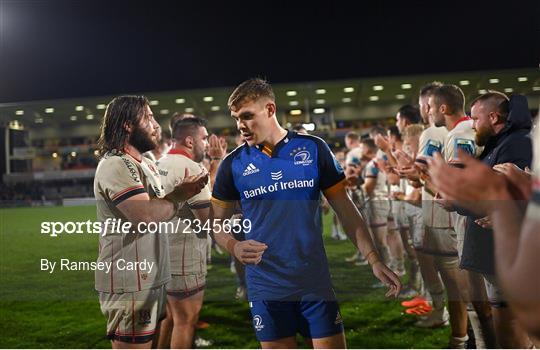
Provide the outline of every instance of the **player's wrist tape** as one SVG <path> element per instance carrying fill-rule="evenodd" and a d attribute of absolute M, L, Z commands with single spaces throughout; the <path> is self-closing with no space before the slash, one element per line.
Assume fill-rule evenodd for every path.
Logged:
<path fill-rule="evenodd" d="M 235 239 L 231 239 L 227 242 L 226 246 L 227 250 L 234 256 L 234 249 L 235 245 L 240 241 L 238 241 Z"/>
<path fill-rule="evenodd" d="M 374 265 L 373 264 L 380 261 L 379 257 L 376 251 L 375 250 L 371 250 L 366 256 L 366 259 L 370 265 Z"/>

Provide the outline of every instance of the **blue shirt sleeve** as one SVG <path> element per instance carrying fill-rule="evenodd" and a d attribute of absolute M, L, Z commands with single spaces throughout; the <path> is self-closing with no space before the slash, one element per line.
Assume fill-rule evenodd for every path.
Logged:
<path fill-rule="evenodd" d="M 232 171 L 233 155 L 232 153 L 225 157 L 219 166 L 215 181 L 212 192 L 212 196 L 217 199 L 225 201 L 240 200 L 240 195 L 235 185 Z"/>
<path fill-rule="evenodd" d="M 319 180 L 320 189 L 323 191 L 342 181 L 345 177 L 344 172 L 340 165 L 333 154 L 325 141 L 321 139 L 317 139 L 318 154 Z"/>

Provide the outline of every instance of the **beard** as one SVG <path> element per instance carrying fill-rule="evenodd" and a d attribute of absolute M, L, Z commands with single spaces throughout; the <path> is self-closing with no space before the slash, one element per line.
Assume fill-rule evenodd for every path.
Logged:
<path fill-rule="evenodd" d="M 475 141 L 478 146 L 485 146 L 489 140 L 493 135 L 493 133 L 488 129 L 477 129 L 476 132 L 475 137 Z"/>
<path fill-rule="evenodd" d="M 197 163 L 198 163 L 202 162 L 205 156 L 205 154 L 204 150 L 194 149 L 193 156 L 193 161 Z"/>
<path fill-rule="evenodd" d="M 446 123 L 443 115 L 439 119 L 439 116 L 435 116 L 433 117 L 434 125 L 437 127 L 441 127 L 446 126 Z"/>
<path fill-rule="evenodd" d="M 147 132 L 141 128 L 137 126 L 130 135 L 129 139 L 129 143 L 134 147 L 141 153 L 145 153 L 146 152 L 154 149 L 158 146 L 157 139 Z"/>

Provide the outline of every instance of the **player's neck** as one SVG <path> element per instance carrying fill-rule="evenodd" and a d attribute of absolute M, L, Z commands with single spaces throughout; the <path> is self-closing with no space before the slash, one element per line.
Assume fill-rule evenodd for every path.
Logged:
<path fill-rule="evenodd" d="M 274 148 L 287 134 L 287 130 L 283 129 L 282 127 L 278 125 L 275 129 L 270 135 L 262 144 L 271 148 Z"/>
<path fill-rule="evenodd" d="M 143 161 L 142 160 L 142 155 L 140 151 L 130 144 L 127 144 L 124 148 L 124 152 L 128 154 L 133 158 L 139 162 Z"/>
<path fill-rule="evenodd" d="M 459 120 L 465 117 L 467 117 L 463 114 L 455 114 L 453 115 L 445 115 L 445 122 L 447 130 L 450 131 L 454 129 L 458 123 Z"/>
<path fill-rule="evenodd" d="M 192 149 L 189 148 L 180 144 L 176 143 L 174 148 L 170 148 L 172 149 L 168 152 L 171 154 L 182 154 L 188 156 L 188 158 L 193 159 L 193 153 Z"/>

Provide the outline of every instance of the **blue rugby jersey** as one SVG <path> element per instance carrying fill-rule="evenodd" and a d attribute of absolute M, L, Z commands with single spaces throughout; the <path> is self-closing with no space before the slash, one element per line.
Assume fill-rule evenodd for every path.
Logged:
<path fill-rule="evenodd" d="M 233 205 L 230 201 L 240 201 L 244 218 L 251 221 L 251 231 L 246 234 L 246 238 L 265 243 L 268 247 L 259 265 L 246 265 L 246 277 L 250 301 L 296 299 L 307 293 L 331 287 L 327 258 L 323 244 L 319 202 L 321 190 L 328 195 L 343 185 L 344 173 L 325 141 L 317 137 L 309 135 L 300 135 L 295 132 L 290 132 L 271 150 L 260 145 L 250 147 L 245 143 L 226 156 L 220 165 L 213 189 L 213 200 L 216 205 L 227 206 Z"/>

